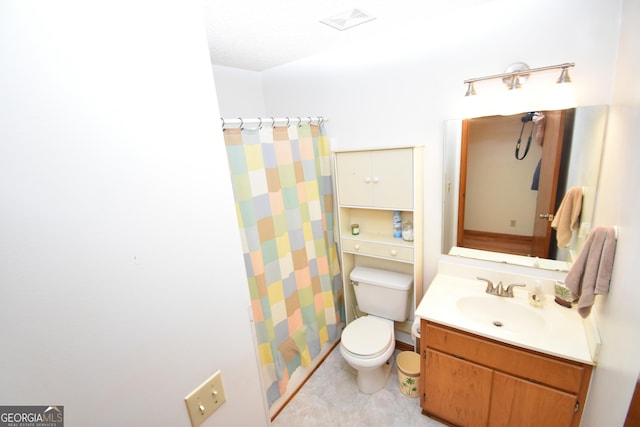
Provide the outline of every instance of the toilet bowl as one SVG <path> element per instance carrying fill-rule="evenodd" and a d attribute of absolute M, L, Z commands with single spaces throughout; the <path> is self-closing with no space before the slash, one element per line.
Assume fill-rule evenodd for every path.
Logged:
<path fill-rule="evenodd" d="M 407 320 L 410 303 L 410 291 L 413 280 L 412 275 L 358 266 L 349 273 L 359 311 L 369 315 L 359 317 L 348 324 L 342 333 L 340 348 L 341 353 L 346 362 L 357 371 L 357 381 L 360 391 L 368 394 L 376 392 L 384 387 L 388 379 L 391 368 L 389 361 L 395 348 L 394 321 L 403 322 Z"/>
<path fill-rule="evenodd" d="M 394 326 L 393 321 L 370 315 L 359 318 L 348 325 L 342 333 L 340 348 L 341 354 L 345 361 L 357 371 L 357 383 L 361 392 L 371 394 L 383 388 L 388 380 L 391 369 L 390 360 L 395 349 Z"/>

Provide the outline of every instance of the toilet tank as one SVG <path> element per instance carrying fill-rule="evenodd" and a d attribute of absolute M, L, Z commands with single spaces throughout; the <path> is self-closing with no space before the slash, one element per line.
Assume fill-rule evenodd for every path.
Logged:
<path fill-rule="evenodd" d="M 359 266 L 353 269 L 350 276 L 359 310 L 368 314 L 396 321 L 404 321 L 408 319 L 413 278 L 411 275 Z"/>

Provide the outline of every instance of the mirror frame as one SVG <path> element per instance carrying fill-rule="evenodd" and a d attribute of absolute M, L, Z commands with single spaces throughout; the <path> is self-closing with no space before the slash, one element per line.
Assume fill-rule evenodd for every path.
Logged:
<path fill-rule="evenodd" d="M 576 107 L 567 181 L 561 194 L 574 185 L 583 187 L 584 195 L 580 229 L 574 235 L 570 247 L 566 249 L 558 249 L 557 260 L 541 259 L 524 256 L 456 247 L 457 235 L 458 203 L 460 187 L 460 166 L 463 119 L 444 120 L 443 171 L 442 253 L 503 263 L 563 271 L 568 271 L 569 265 L 578 255 L 590 230 L 597 191 L 599 173 L 609 109 L 608 105 L 596 105 Z"/>

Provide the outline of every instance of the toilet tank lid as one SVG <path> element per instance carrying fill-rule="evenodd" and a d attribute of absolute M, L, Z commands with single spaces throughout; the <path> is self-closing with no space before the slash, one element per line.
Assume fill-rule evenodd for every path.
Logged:
<path fill-rule="evenodd" d="M 403 290 L 408 290 L 413 282 L 413 278 L 411 275 L 384 270 L 358 266 L 353 269 L 350 274 L 350 279 L 355 282 L 361 282 L 394 289 Z"/>

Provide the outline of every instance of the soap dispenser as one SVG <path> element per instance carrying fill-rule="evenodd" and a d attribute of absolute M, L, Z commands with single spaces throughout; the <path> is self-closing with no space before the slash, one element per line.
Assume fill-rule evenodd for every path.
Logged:
<path fill-rule="evenodd" d="M 540 280 L 536 280 L 535 284 L 532 290 L 529 291 L 529 303 L 536 307 L 543 307 L 544 297 Z"/>

